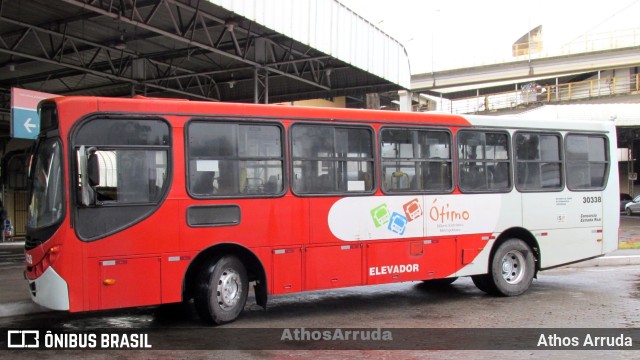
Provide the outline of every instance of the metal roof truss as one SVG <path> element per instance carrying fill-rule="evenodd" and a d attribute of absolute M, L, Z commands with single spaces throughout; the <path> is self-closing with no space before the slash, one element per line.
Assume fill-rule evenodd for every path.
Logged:
<path fill-rule="evenodd" d="M 0 53 L 10 55 L 13 66 L 32 61 L 53 65 L 56 69 L 31 74 L 17 80 L 22 84 L 33 81 L 59 82 L 58 90 L 67 93 L 86 93 L 87 77 L 92 76 L 107 79 L 113 84 L 129 84 L 132 92 L 167 92 L 182 96 L 207 100 L 251 101 L 250 93 L 254 102 L 267 101 L 269 87 L 264 85 L 267 78 L 272 82 L 279 77 L 292 79 L 313 90 L 331 91 L 330 71 L 324 69 L 332 58 L 283 36 L 269 31 L 252 22 L 244 21 L 242 26 L 233 19 L 222 19 L 202 9 L 213 6 L 206 0 L 186 1 L 165 0 L 153 1 L 119 0 L 60 0 L 81 15 L 67 16 L 53 24 L 40 25 L 14 18 L 9 11 L 0 11 L 0 23 L 11 25 L 14 31 L 0 34 Z M 92 21 L 104 18 L 112 19 L 120 32 L 119 37 L 114 25 L 110 30 L 116 34 L 106 37 L 87 28 Z M 254 87 L 241 98 L 226 95 L 220 83 L 225 82 L 225 88 L 232 88 L 242 82 L 250 82 Z M 199 66 L 185 65 L 191 58 L 198 58 Z M 8 1 L 1 0 L 2 10 L 8 7 Z M 78 26 L 84 27 L 84 34 L 78 35 Z M 165 49 L 152 42 L 166 43 Z M 45 91 L 56 91 L 56 89 L 41 89 Z"/>

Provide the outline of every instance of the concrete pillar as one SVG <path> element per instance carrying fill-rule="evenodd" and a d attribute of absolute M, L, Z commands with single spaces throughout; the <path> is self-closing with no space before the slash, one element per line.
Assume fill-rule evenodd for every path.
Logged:
<path fill-rule="evenodd" d="M 614 71 L 615 77 L 615 83 L 614 81 L 615 86 L 614 93 L 617 94 L 627 94 L 631 92 L 631 86 L 632 76 L 630 68 L 625 68 L 621 69 L 617 69 Z"/>
<path fill-rule="evenodd" d="M 399 90 L 401 91 L 398 91 L 400 107 L 400 111 L 406 111 L 408 112 L 412 111 L 412 105 L 411 100 L 412 102 L 411 94 L 409 91 L 403 90 Z"/>
<path fill-rule="evenodd" d="M 369 109 L 376 109 L 374 110 L 380 109 L 380 98 L 378 93 L 369 93 L 367 94 L 366 95 L 366 108 Z"/>

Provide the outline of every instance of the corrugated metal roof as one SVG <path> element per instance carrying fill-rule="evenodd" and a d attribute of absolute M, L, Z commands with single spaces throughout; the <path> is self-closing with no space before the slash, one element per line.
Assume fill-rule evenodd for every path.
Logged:
<path fill-rule="evenodd" d="M 410 79 L 409 65 L 405 50 L 399 43 L 335 0 L 194 1 L 190 0 L 131 0 L 109 1 L 74 0 L 13 0 L 2 2 L 0 14 L 0 136 L 9 130 L 10 87 L 15 87 L 63 95 L 75 95 L 176 97 L 192 99 L 243 102 L 277 102 L 346 96 L 348 106 L 362 106 L 366 93 L 380 93 L 408 88 Z M 227 9 L 218 2 L 235 10 Z"/>
<path fill-rule="evenodd" d="M 407 52 L 402 44 L 336 0 L 208 0 L 211 2 L 237 14 L 260 24 L 351 65 L 406 88 L 410 88 L 410 66 Z"/>

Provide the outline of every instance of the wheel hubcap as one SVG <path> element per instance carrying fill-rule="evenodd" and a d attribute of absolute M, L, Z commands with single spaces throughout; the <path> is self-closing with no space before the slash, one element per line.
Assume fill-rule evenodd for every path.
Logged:
<path fill-rule="evenodd" d="M 502 275 L 505 281 L 510 284 L 516 284 L 520 282 L 524 276 L 526 264 L 524 255 L 519 251 L 513 250 L 504 255 L 502 262 Z"/>
<path fill-rule="evenodd" d="M 242 294 L 241 278 L 238 273 L 233 270 L 229 269 L 223 272 L 219 280 L 217 288 L 217 299 L 218 303 L 223 310 L 228 310 L 236 306 Z"/>

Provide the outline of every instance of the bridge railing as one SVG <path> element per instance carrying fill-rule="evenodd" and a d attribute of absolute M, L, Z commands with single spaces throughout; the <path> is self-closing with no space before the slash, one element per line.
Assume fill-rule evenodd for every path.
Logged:
<path fill-rule="evenodd" d="M 511 91 L 470 97 L 453 100 L 442 99 L 436 105 L 436 110 L 458 114 L 481 113 L 510 109 L 526 108 L 547 103 L 564 102 L 636 93 L 640 93 L 640 74 L 634 74 L 628 77 L 608 77 L 555 85 L 531 83 L 521 85 L 520 89 Z"/>
<path fill-rule="evenodd" d="M 569 43 L 562 46 L 559 49 L 550 51 L 543 56 L 553 56 L 575 54 L 595 51 L 599 51 L 623 48 L 628 47 L 632 47 L 640 45 L 640 28 L 633 28 L 629 29 L 622 29 L 610 32 L 590 34 L 584 35 L 577 39 Z"/>

